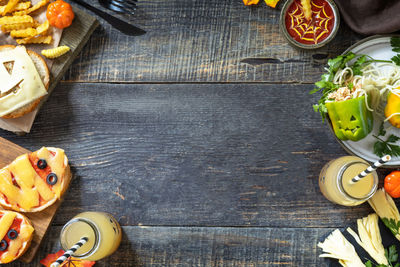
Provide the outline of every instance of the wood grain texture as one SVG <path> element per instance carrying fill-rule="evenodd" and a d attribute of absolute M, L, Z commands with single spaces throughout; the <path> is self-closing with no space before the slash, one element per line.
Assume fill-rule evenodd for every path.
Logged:
<path fill-rule="evenodd" d="M 60 57 L 53 60 L 52 66 L 50 70 L 50 85 L 48 89 L 49 94 L 45 97 L 43 99 L 40 104 L 40 107 L 45 103 L 52 92 L 64 75 L 74 60 L 79 54 L 84 46 L 87 42 L 93 32 L 99 24 L 97 20 L 93 17 L 79 9 L 74 8 L 75 16 L 73 23 L 70 27 L 64 30 L 60 42 L 59 46 L 65 45 L 70 47 L 71 51 L 65 55 Z"/>
<path fill-rule="evenodd" d="M 315 82 L 321 74 L 326 60 L 339 54 L 362 37 L 354 34 L 343 22 L 336 38 L 324 48 L 312 51 L 305 51 L 291 47 L 280 33 L 278 21 L 282 2 L 275 10 L 261 2 L 256 6 L 244 6 L 242 1 L 176 0 L 167 1 L 161 0 L 142 0 L 138 5 L 138 9 L 134 16 L 122 15 L 120 17 L 148 31 L 145 35 L 132 37 L 124 36 L 101 19 L 101 26 L 94 33 L 88 44 L 65 76 L 66 81 L 93 82 L 247 82 L 297 82 L 306 83 Z M 89 0 L 90 3 L 101 8 L 96 0 Z"/>
<path fill-rule="evenodd" d="M 116 266 L 121 267 L 152 266 L 291 266 L 295 267 L 302 266 L 317 266 L 324 267 L 328 266 L 328 259 L 319 259 L 317 255 L 321 252 L 316 246 L 319 240 L 334 229 L 264 228 L 215 228 L 181 227 L 141 227 L 125 226 L 123 230 L 123 238 L 119 249 L 110 257 L 96 263 L 96 267 Z M 45 257 L 47 253 L 59 251 L 60 247 L 58 237 L 62 227 L 53 227 L 36 259 L 31 265 L 19 264 L 14 264 L 15 267 L 30 266 L 39 266 L 39 260 Z"/>
<path fill-rule="evenodd" d="M 42 211 L 34 213 L 24 213 L 28 218 L 31 222 L 35 230 L 33 236 L 31 244 L 29 248 L 20 259 L 22 262 L 28 263 L 32 261 L 36 254 L 39 249 L 41 243 L 48 229 L 51 224 L 57 210 L 61 203 L 61 201 L 56 201 L 53 205 Z M 0 137 L 0 169 L 11 163 L 14 159 L 23 154 L 31 152 L 26 149 L 4 139 Z"/>
<path fill-rule="evenodd" d="M 62 225 L 79 212 L 89 210 L 102 210 L 112 213 L 125 225 L 257 226 L 276 227 L 342 227 L 372 211 L 367 204 L 351 208 L 331 204 L 320 193 L 317 178 L 323 165 L 330 160 L 346 154 L 322 122 L 319 114 L 312 112 L 312 105 L 318 96 L 307 94 L 312 85 L 222 84 L 197 84 L 135 85 L 61 83 L 39 114 L 30 134 L 21 138 L 2 131 L 2 136 L 33 151 L 41 146 L 57 146 L 65 149 L 76 176 L 62 206 L 63 212 L 56 215 L 55 224 Z"/>

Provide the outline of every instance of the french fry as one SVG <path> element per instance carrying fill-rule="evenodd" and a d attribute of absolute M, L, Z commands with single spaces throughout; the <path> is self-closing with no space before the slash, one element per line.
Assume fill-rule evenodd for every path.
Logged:
<path fill-rule="evenodd" d="M 9 0 L 5 6 L 3 12 L 0 14 L 3 16 L 10 12 L 10 11 L 14 10 L 15 6 L 18 4 L 19 0 Z"/>
<path fill-rule="evenodd" d="M 31 37 L 20 39 L 16 39 L 16 42 L 19 44 L 36 44 L 41 43 L 46 44 L 50 44 L 52 40 L 52 37 L 50 36 L 34 36 L 36 37 Z"/>
<path fill-rule="evenodd" d="M 303 9 L 304 15 L 307 20 L 311 20 L 312 13 L 311 8 L 311 0 L 301 0 L 301 4 Z"/>
<path fill-rule="evenodd" d="M 8 12 L 19 11 L 24 10 L 29 8 L 31 6 L 31 2 L 30 1 L 28 2 L 23 2 L 19 3 L 11 10 Z M 5 11 L 6 5 L 2 6 L 0 6 L 0 14 L 1 14 Z"/>
<path fill-rule="evenodd" d="M 33 23 L 34 21 L 32 17 L 28 15 L 24 15 L 20 16 L 5 16 L 0 18 L 0 25 L 9 24 L 26 23 Z"/>
<path fill-rule="evenodd" d="M 50 0 L 42 0 L 33 6 L 25 10 L 14 12 L 13 15 L 15 15 L 19 16 L 29 14 L 35 11 L 49 3 Z"/>
<path fill-rule="evenodd" d="M 63 45 L 65 46 L 60 46 L 55 48 L 43 50 L 42 49 L 41 54 L 48 58 L 53 59 L 61 56 L 65 54 L 70 51 L 70 47 Z"/>
<path fill-rule="evenodd" d="M 10 32 L 11 37 L 16 38 L 20 38 L 33 37 L 37 35 L 37 30 L 33 28 L 26 28 L 28 29 L 14 30 Z"/>
<path fill-rule="evenodd" d="M 29 1 L 27 2 L 21 2 L 16 5 L 13 11 L 18 11 L 27 9 L 31 7 L 31 2 Z"/>
<path fill-rule="evenodd" d="M 37 33 L 36 35 L 40 35 L 46 33 L 49 28 L 50 24 L 49 26 L 49 22 L 47 19 L 44 23 L 39 25 L 36 29 Z"/>
<path fill-rule="evenodd" d="M 14 30 L 20 30 L 28 28 L 35 28 L 39 26 L 40 25 L 36 22 L 27 22 L 25 23 L 7 24 L 1 26 L 1 31 L 5 33 L 8 33 Z"/>

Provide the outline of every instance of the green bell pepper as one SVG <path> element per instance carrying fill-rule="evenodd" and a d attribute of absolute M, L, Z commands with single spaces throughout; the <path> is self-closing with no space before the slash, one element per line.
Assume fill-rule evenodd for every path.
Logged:
<path fill-rule="evenodd" d="M 373 116 L 372 112 L 367 109 L 365 101 L 365 95 L 360 97 L 351 99 L 343 101 L 335 102 L 326 102 L 326 106 L 328 113 L 330 119 L 336 136 L 341 140 L 348 140 L 357 141 L 362 139 L 368 135 L 372 131 L 373 125 Z"/>

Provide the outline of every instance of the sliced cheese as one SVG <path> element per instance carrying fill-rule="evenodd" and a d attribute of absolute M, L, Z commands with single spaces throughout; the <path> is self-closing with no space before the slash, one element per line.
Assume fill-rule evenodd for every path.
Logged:
<path fill-rule="evenodd" d="M 37 190 L 34 186 L 35 178 L 37 174 L 33 168 L 28 158 L 28 154 L 24 154 L 12 162 L 8 167 L 9 171 L 13 174 L 16 181 L 20 187 L 23 192 L 23 199 L 24 203 L 22 203 L 22 200 L 18 200 L 18 202 L 23 209 L 28 210 L 39 205 L 39 195 Z"/>
<path fill-rule="evenodd" d="M 21 196 L 20 189 L 14 186 L 12 182 L 11 173 L 6 169 L 1 169 L 0 172 L 0 192 L 7 197 L 7 201 L 13 206 L 16 206 L 19 202 L 23 202 L 25 198 L 21 198 Z"/>
<path fill-rule="evenodd" d="M 52 190 L 50 189 L 48 184 L 41 178 L 37 175 L 35 178 L 35 185 L 41 197 L 46 201 L 48 201 L 54 198 L 54 194 Z"/>
<path fill-rule="evenodd" d="M 16 213 L 12 212 L 7 212 L 1 217 L 0 222 L 0 240 L 2 240 L 6 235 L 14 220 L 16 216 Z"/>
<path fill-rule="evenodd" d="M 340 230 L 336 229 L 322 242 L 318 243 L 318 247 L 322 248 L 325 253 L 320 255 L 319 257 L 326 257 L 338 259 L 340 264 L 345 267 L 366 267 L 363 263 L 356 252 L 354 247 L 343 235 Z"/>
<path fill-rule="evenodd" d="M 32 60 L 26 50 L 25 46 L 19 46 L 13 49 L 0 52 L 0 66 L 0 78 L 3 77 L 5 81 L 2 80 L 1 93 L 3 94 L 10 91 L 17 83 L 19 88 L 16 92 L 12 92 L 0 98 L 0 116 L 3 116 L 16 110 L 47 94 L 47 92 Z M 11 76 L 4 67 L 4 63 L 14 61 L 13 69 Z M 6 71 L 9 77 L 7 78 L 5 71 Z"/>
<path fill-rule="evenodd" d="M 376 193 L 367 201 L 381 219 L 385 219 L 385 218 L 389 220 L 393 219 L 394 220 L 396 224 L 400 221 L 400 215 L 398 210 L 392 198 L 388 195 L 384 189 L 384 188 L 381 189 L 376 191 Z M 400 235 L 396 233 L 395 237 L 399 240 L 400 240 Z"/>
<path fill-rule="evenodd" d="M 62 197 L 61 196 L 62 184 L 61 176 L 62 178 L 64 175 L 66 165 L 64 164 L 65 154 L 64 150 L 60 149 L 56 149 L 55 153 L 54 157 L 46 147 L 42 147 L 37 153 L 38 158 L 43 159 L 45 159 L 52 172 L 56 174 L 58 178 L 58 180 L 56 184 L 52 186 L 52 189 L 58 198 Z"/>
<path fill-rule="evenodd" d="M 385 255 L 385 251 L 383 246 L 378 224 L 378 217 L 376 213 L 368 215 L 369 216 L 357 220 L 358 232 L 358 236 L 351 228 L 347 228 L 347 230 L 354 238 L 359 245 L 379 264 L 388 265 L 387 259 Z"/>

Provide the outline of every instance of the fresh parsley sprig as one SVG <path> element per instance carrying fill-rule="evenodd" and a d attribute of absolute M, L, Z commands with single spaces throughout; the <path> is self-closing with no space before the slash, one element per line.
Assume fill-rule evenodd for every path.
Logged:
<path fill-rule="evenodd" d="M 396 220 L 392 218 L 390 219 L 386 218 L 382 218 L 382 220 L 384 223 L 386 227 L 388 227 L 394 236 L 400 235 L 400 221 L 396 222 Z"/>
<path fill-rule="evenodd" d="M 391 37 L 391 41 L 390 42 L 392 47 L 392 51 L 397 52 L 395 53 L 400 53 L 400 37 Z M 394 56 L 390 59 L 397 65 L 400 66 L 400 54 L 398 54 Z"/>
<path fill-rule="evenodd" d="M 383 136 L 382 137 L 386 135 L 386 131 L 384 128 L 384 124 L 383 121 L 379 129 L 378 136 L 373 135 L 377 140 L 374 145 L 374 152 L 377 156 L 382 157 L 385 155 L 398 156 L 400 156 L 400 146 L 399 146 L 395 144 L 394 143 L 400 140 L 400 137 L 396 136 L 397 135 L 392 134 L 385 140 L 379 137 L 379 136 Z"/>
<path fill-rule="evenodd" d="M 400 263 L 396 262 L 398 261 L 398 255 L 397 250 L 395 245 L 393 245 L 388 248 L 390 249 L 385 249 L 385 257 L 386 257 L 388 261 L 388 265 L 383 264 L 375 265 L 370 261 L 367 261 L 365 264 L 366 267 L 400 267 Z"/>

